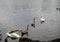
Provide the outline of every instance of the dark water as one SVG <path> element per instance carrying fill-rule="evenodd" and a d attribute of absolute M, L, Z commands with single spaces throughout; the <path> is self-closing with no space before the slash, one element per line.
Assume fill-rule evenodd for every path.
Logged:
<path fill-rule="evenodd" d="M 2 31 L 2 41 L 0 42 L 4 42 L 4 40 L 6 36 L 6 32 L 10 31 L 8 30 L 23 28 L 21 29 L 26 29 L 26 28 L 29 23 L 29 38 L 31 38 L 35 40 L 35 39 L 38 40 L 47 40 L 45 41 L 50 40 L 57 38 L 60 38 L 60 13 L 57 9 L 56 11 L 57 6 L 59 9 L 60 5 L 60 0 L 0 0 L 0 28 Z M 36 27 L 34 28 L 30 26 L 31 23 L 34 17 L 36 18 L 35 22 L 36 20 Z M 42 15 L 45 19 L 45 21 L 42 25 L 40 22 L 40 18 Z M 16 42 L 19 40 L 17 39 L 18 40 L 13 40 L 13 41 L 10 39 L 8 40 L 11 42 Z"/>

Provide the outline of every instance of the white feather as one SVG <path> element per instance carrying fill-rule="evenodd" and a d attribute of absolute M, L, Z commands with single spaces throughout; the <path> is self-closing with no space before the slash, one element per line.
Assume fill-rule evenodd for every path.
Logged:
<path fill-rule="evenodd" d="M 42 15 L 40 19 L 41 21 L 45 21 L 44 17 Z"/>
<path fill-rule="evenodd" d="M 22 36 L 16 33 L 10 33 L 12 34 L 7 33 L 6 32 L 7 36 L 19 38 Z"/>

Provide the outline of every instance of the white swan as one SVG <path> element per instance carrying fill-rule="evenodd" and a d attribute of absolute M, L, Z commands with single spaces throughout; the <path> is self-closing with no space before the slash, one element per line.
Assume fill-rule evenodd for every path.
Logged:
<path fill-rule="evenodd" d="M 22 35 L 28 35 L 28 28 L 27 26 L 27 30 L 21 30 L 23 29 L 17 30 L 11 30 L 10 32 L 6 33 L 7 35 L 8 36 L 12 38 L 19 38 L 24 36 Z M 20 33 L 15 33 L 18 31 Z"/>
<path fill-rule="evenodd" d="M 11 37 L 20 38 L 21 36 L 21 32 L 20 35 L 16 33 L 13 33 L 9 34 L 11 33 L 7 33 L 6 32 L 7 36 Z"/>

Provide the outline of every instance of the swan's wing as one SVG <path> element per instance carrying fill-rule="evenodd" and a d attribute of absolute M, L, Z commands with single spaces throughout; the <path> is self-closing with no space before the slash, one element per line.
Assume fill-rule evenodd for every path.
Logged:
<path fill-rule="evenodd" d="M 12 36 L 19 38 L 22 36 L 16 33 L 11 33 Z"/>
<path fill-rule="evenodd" d="M 10 33 L 12 34 L 7 33 L 6 32 L 7 36 L 19 38 L 21 37 L 21 33 L 20 35 L 16 33 Z"/>
<path fill-rule="evenodd" d="M 7 33 L 6 32 L 7 36 L 13 37 L 11 34 Z"/>

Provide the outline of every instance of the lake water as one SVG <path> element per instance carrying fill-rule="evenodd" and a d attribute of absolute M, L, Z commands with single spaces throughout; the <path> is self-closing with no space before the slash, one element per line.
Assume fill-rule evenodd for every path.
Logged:
<path fill-rule="evenodd" d="M 51 40 L 56 38 L 60 38 L 60 11 L 58 10 L 56 10 L 56 8 L 60 8 L 60 0 L 0 0 L 0 30 L 2 30 L 2 41 L 0 42 L 4 42 L 4 40 L 6 37 L 6 32 L 8 32 L 10 30 L 14 29 L 18 29 L 23 28 L 21 29 L 26 29 L 28 24 L 29 24 L 29 31 L 28 29 L 29 34 L 29 38 L 31 38 L 35 40 L 42 40 L 40 41 L 45 40 L 46 41 Z M 35 28 L 31 27 L 31 24 L 33 20 L 33 18 L 37 19 L 35 20 L 36 24 L 35 22 L 36 27 Z M 40 18 L 42 15 L 45 19 L 45 21 L 42 25 L 40 22 Z M 19 40 L 17 39 L 18 40 L 13 40 L 13 41 L 10 39 L 9 38 L 9 42 L 16 42 Z"/>

